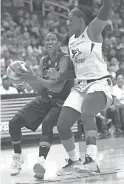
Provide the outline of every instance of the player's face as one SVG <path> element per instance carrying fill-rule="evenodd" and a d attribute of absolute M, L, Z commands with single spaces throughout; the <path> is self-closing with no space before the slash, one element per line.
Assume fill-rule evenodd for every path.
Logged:
<path fill-rule="evenodd" d="M 123 74 L 122 76 L 121 74 L 117 76 L 117 84 L 121 86 L 123 86 L 124 84 L 124 79 Z"/>
<path fill-rule="evenodd" d="M 81 25 L 80 18 L 75 15 L 72 13 L 70 13 L 68 17 L 67 23 L 68 29 L 69 27 L 69 32 L 73 34 L 77 34 L 79 32 L 80 28 L 80 23 Z"/>
<path fill-rule="evenodd" d="M 45 47 L 48 52 L 54 52 L 58 49 L 59 45 L 59 42 L 57 37 L 56 34 L 52 33 L 48 33 L 45 38 Z"/>

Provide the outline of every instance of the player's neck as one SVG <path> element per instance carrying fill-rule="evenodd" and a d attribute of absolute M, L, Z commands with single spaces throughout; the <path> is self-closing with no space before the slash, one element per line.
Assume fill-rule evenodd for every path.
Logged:
<path fill-rule="evenodd" d="M 81 26 L 79 30 L 79 31 L 76 32 L 75 37 L 77 38 L 85 31 L 86 27 L 87 26 Z"/>
<path fill-rule="evenodd" d="M 53 63 L 57 60 L 59 54 L 58 49 L 57 51 L 49 53 L 49 55 L 48 53 L 49 57 Z"/>

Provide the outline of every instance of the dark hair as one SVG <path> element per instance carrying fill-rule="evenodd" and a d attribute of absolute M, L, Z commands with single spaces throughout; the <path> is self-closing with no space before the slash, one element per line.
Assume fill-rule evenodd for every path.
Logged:
<path fill-rule="evenodd" d="M 116 78 L 120 75 L 122 75 L 124 78 L 124 71 L 121 69 L 119 69 L 116 73 Z"/>
<path fill-rule="evenodd" d="M 45 36 L 45 38 L 48 34 L 52 33 L 51 34 L 57 35 L 56 36 L 58 40 L 59 41 L 60 41 L 60 37 L 59 33 L 55 33 L 54 31 L 50 30 L 49 31 Z"/>
<path fill-rule="evenodd" d="M 90 8 L 86 6 L 78 5 L 80 6 L 76 6 L 82 13 L 82 17 L 84 18 L 85 22 L 86 25 L 90 25 L 89 24 L 93 19 L 94 18 L 92 12 Z M 84 17 L 83 15 L 84 13 Z"/>

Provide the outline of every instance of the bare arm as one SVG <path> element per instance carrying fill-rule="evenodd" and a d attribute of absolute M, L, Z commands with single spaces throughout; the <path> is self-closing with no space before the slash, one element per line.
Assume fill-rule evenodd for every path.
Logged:
<path fill-rule="evenodd" d="M 40 63 L 41 77 L 36 76 L 32 75 L 27 79 L 24 79 L 34 88 L 39 92 L 37 93 L 41 93 L 41 91 L 45 88 L 46 88 L 50 90 L 56 92 L 60 92 L 63 87 L 65 83 L 65 81 L 63 80 L 59 81 L 61 80 L 49 80 L 43 79 L 43 59 L 41 59 Z M 61 63 L 60 68 L 60 72 L 64 72 L 65 71 L 67 66 L 66 65 L 62 65 Z M 64 58 L 64 56 L 61 62 L 64 61 L 65 61 Z"/>
<path fill-rule="evenodd" d="M 61 80 L 65 80 L 74 79 L 75 77 L 74 67 L 72 63 L 72 61 L 71 61 L 69 56 L 67 56 L 64 61 L 62 61 L 60 62 L 60 66 L 61 70 L 59 72 L 60 74 L 58 79 Z"/>
<path fill-rule="evenodd" d="M 62 80 L 70 80 L 75 78 L 74 66 L 73 65 L 71 61 L 69 56 L 64 56 L 60 62 L 59 66 L 60 70 L 58 71 L 57 71 L 54 69 L 53 69 L 49 71 L 49 75 L 51 79 Z"/>
<path fill-rule="evenodd" d="M 89 38 L 93 41 L 98 41 L 99 43 L 99 38 L 97 37 L 101 36 L 101 33 L 103 29 L 104 29 L 107 23 L 107 22 L 110 17 L 112 10 L 112 0 L 101 0 L 103 1 L 103 5 L 100 10 L 96 18 L 89 24 L 87 32 L 88 32 L 88 34 Z"/>

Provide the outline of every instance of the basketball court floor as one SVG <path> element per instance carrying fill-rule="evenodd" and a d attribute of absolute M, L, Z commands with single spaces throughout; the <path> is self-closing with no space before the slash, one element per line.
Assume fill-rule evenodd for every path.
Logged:
<path fill-rule="evenodd" d="M 9 173 L 9 168 L 11 164 L 12 157 L 12 153 L 13 153 L 12 149 L 7 149 L 1 150 L 1 155 L 0 159 L 1 161 L 0 165 L 1 175 L 1 184 L 35 184 L 50 183 L 50 182 L 54 184 L 105 184 L 124 184 L 124 137 L 121 137 L 117 138 L 113 138 L 98 140 L 99 150 L 99 155 L 97 161 L 99 164 L 101 170 L 101 174 L 89 176 L 84 174 L 74 174 L 66 177 L 62 177 L 60 178 L 56 177 L 56 173 L 57 169 L 61 168 L 65 163 L 65 159 L 68 158 L 66 153 L 65 152 L 63 147 L 59 144 L 53 145 L 49 154 L 48 157 L 46 166 L 47 170 L 45 177 L 45 181 L 43 181 L 37 180 L 33 178 L 33 173 L 32 169 L 37 159 L 38 153 L 38 146 L 26 147 L 23 148 L 23 153 L 25 156 L 25 163 L 23 164 L 23 168 L 21 172 L 18 176 L 15 176 L 11 177 Z M 81 153 L 81 157 L 83 157 L 85 151 L 84 147 L 85 143 L 83 142 L 81 143 L 77 142 L 76 145 L 78 152 L 80 149 Z"/>

